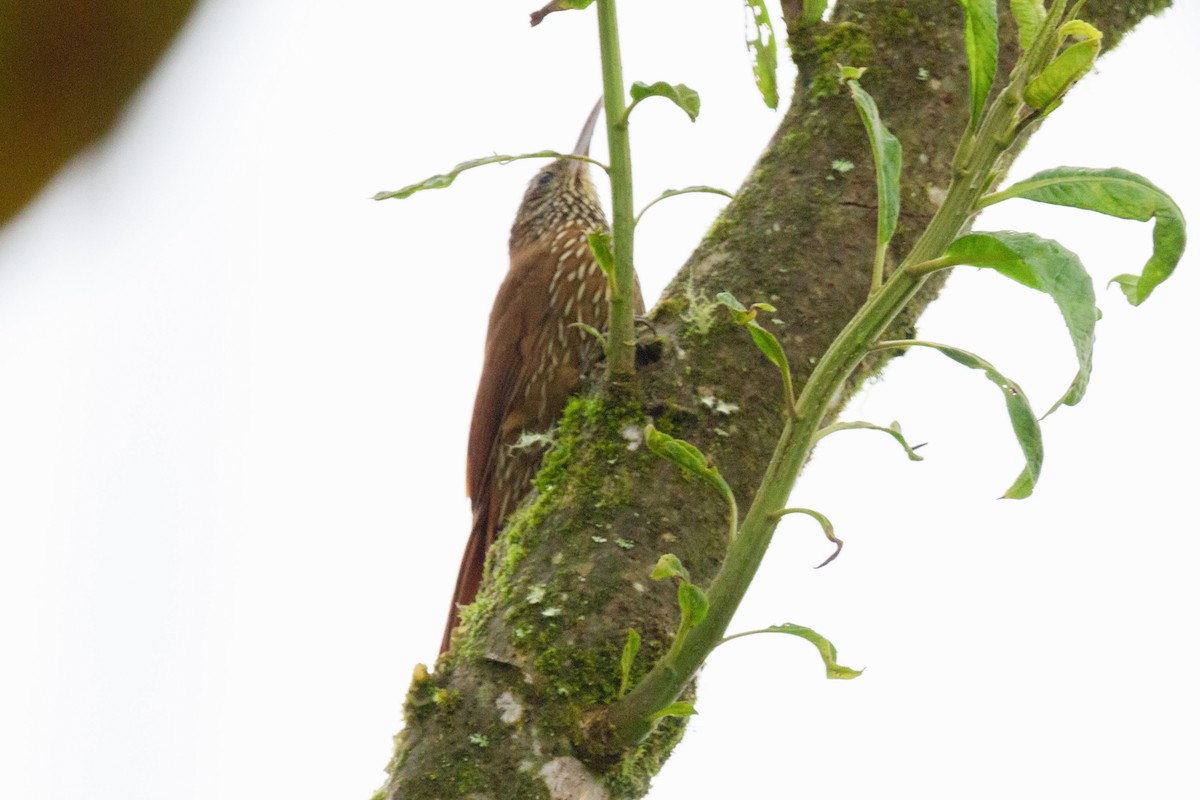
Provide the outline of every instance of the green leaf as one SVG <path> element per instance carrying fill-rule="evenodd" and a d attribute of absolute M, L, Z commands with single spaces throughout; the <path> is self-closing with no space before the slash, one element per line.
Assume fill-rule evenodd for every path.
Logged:
<path fill-rule="evenodd" d="M 995 0 L 959 0 L 965 14 L 964 41 L 969 70 L 971 121 L 972 131 L 977 127 L 994 80 L 998 62 L 998 20 Z"/>
<path fill-rule="evenodd" d="M 1186 244 L 1186 226 L 1182 213 L 1171 197 L 1141 175 L 1117 168 L 1097 169 L 1073 167 L 1059 167 L 1038 173 L 1000 192 L 985 197 L 980 204 L 980 208 L 1011 198 L 1022 198 L 1040 202 L 1089 210 L 1125 219 L 1144 221 L 1154 219 L 1153 250 L 1140 275 L 1123 274 L 1114 278 L 1132 305 L 1139 305 L 1148 298 L 1157 286 L 1170 277 L 1180 260 Z"/>
<path fill-rule="evenodd" d="M 708 614 L 709 604 L 706 593 L 696 585 L 686 581 L 679 582 L 677 594 L 682 617 L 683 626 L 690 629 L 701 623 Z"/>
<path fill-rule="evenodd" d="M 1063 24 L 1059 29 L 1058 36 L 1060 43 L 1067 38 L 1073 36 L 1099 41 L 1103 39 L 1103 33 L 1098 29 L 1092 25 L 1082 20 L 1076 19 L 1072 19 Z"/>
<path fill-rule="evenodd" d="M 813 24 L 819 22 L 822 18 L 828 6 L 828 0 L 803 0 L 802 21 L 808 24 Z"/>
<path fill-rule="evenodd" d="M 730 292 L 721 292 L 716 295 L 715 301 L 729 309 L 736 324 L 740 325 L 744 325 L 754 319 L 756 313 L 749 310 L 735 297 Z"/>
<path fill-rule="evenodd" d="M 648 424 L 645 430 L 647 446 L 651 451 L 702 478 L 719 490 L 727 499 L 733 496 L 730 488 L 716 468 L 709 466 L 706 457 L 693 445 L 658 431 L 652 424 Z"/>
<path fill-rule="evenodd" d="M 636 630 L 630 627 L 621 658 L 621 679 L 618 696 L 624 696 L 628 689 L 633 662 L 640 648 L 641 639 Z"/>
<path fill-rule="evenodd" d="M 752 633 L 784 633 L 802 638 L 815 645 L 826 668 L 826 677 L 830 679 L 853 679 L 862 674 L 862 670 L 857 670 L 837 664 L 837 651 L 833 644 L 823 636 L 810 628 L 789 623 L 780 625 L 771 626 L 761 631 L 756 631 Z"/>
<path fill-rule="evenodd" d="M 603 333 L 593 326 L 582 322 L 569 323 L 568 328 L 576 328 L 583 331 L 597 340 L 606 354 L 607 350 L 607 340 Z"/>
<path fill-rule="evenodd" d="M 645 431 L 646 445 L 651 451 L 702 478 L 719 491 L 729 507 L 730 521 L 730 538 L 735 537 L 737 530 L 737 505 L 735 496 L 727 483 L 716 468 L 709 466 L 707 460 L 699 450 L 687 442 L 676 439 L 657 430 L 652 424 L 647 424 Z"/>
<path fill-rule="evenodd" d="M 1064 318 L 1076 353 L 1079 369 L 1067 392 L 1052 406 L 1047 415 L 1062 405 L 1075 405 L 1083 398 L 1090 377 L 1097 314 L 1094 289 L 1090 278 L 1075 254 L 1058 243 L 1027 233 L 1003 232 L 975 232 L 962 237 L 952 243 L 945 256 L 955 263 L 990 268 L 1022 284 L 1050 295 Z"/>
<path fill-rule="evenodd" d="M 844 542 L 835 535 L 834 527 L 828 518 L 815 510 L 804 508 L 786 508 L 776 513 L 781 517 L 790 514 L 801 514 L 809 516 L 819 523 L 827 539 L 836 545 L 836 551 L 815 568 L 822 568 L 837 558 L 843 548 Z"/>
<path fill-rule="evenodd" d="M 1001 498 L 1007 499 L 1021 499 L 1030 496 L 1038 478 L 1043 460 L 1043 450 L 1040 425 L 1022 389 L 1014 382 L 1005 377 L 989 363 L 976 355 L 960 349 L 936 343 L 909 340 L 888 343 L 897 346 L 920 346 L 937 350 L 953 360 L 967 367 L 983 371 L 988 379 L 998 386 L 1003 394 L 1012 426 L 1026 461 L 1025 468 Z"/>
<path fill-rule="evenodd" d="M 774 314 L 778 310 L 771 304 L 764 302 L 758 302 L 751 305 L 748 309 L 729 292 L 719 292 L 716 297 L 716 302 L 728 308 L 736 324 L 741 325 L 748 325 L 755 319 L 759 309 Z"/>
<path fill-rule="evenodd" d="M 747 327 L 754 343 L 767 358 L 779 368 L 782 376 L 785 400 L 789 413 L 794 413 L 795 400 L 789 365 L 784 351 L 774 335 L 754 321 L 758 311 L 763 310 L 773 314 L 777 309 L 769 303 L 755 303 L 748 309 L 729 292 L 721 292 L 715 297 L 718 303 L 728 308 L 735 323 Z"/>
<path fill-rule="evenodd" d="M 709 186 L 705 186 L 697 185 L 675 190 L 666 190 L 656 198 L 648 203 L 635 217 L 634 224 L 638 224 L 642 216 L 653 206 L 659 202 L 668 198 L 681 195 L 695 193 L 707 193 L 719 195 L 732 199 L 734 195 L 726 190 Z"/>
<path fill-rule="evenodd" d="M 615 258 L 613 250 L 613 242 L 611 233 L 601 231 L 586 233 L 589 246 L 598 266 L 608 279 L 610 291 L 615 290 L 616 273 Z"/>
<path fill-rule="evenodd" d="M 1043 0 L 1010 0 L 1011 11 L 1019 29 L 1019 41 L 1021 50 L 1024 51 L 1028 49 L 1039 32 L 1046 18 L 1046 11 Z"/>
<path fill-rule="evenodd" d="M 902 446 L 911 461 L 922 461 L 923 457 L 917 454 L 914 448 L 909 445 L 902 433 L 899 423 L 894 421 L 889 426 L 884 427 L 865 421 L 856 421 L 852 422 L 840 422 L 826 427 L 817 432 L 814 440 L 820 439 L 829 434 L 842 430 L 863 429 L 879 431 L 890 435 Z"/>
<path fill-rule="evenodd" d="M 677 701 L 647 717 L 647 721 L 653 721 L 665 717 L 681 717 L 695 715 L 698 713 L 691 703 L 681 701 Z"/>
<path fill-rule="evenodd" d="M 771 110 L 778 107 L 778 94 L 776 82 L 777 64 L 777 52 L 773 27 L 764 0 L 745 0 L 748 13 L 746 39 L 747 47 L 754 55 L 753 71 L 756 84 L 765 103 Z"/>
<path fill-rule="evenodd" d="M 655 567 L 651 573 L 650 577 L 655 580 L 659 580 L 676 577 L 680 578 L 685 581 L 690 580 L 690 575 L 676 555 L 668 553 L 661 555 Z"/>
<path fill-rule="evenodd" d="M 883 124 L 873 98 L 854 80 L 848 80 L 848 85 L 869 137 L 875 166 L 878 201 L 877 248 L 881 248 L 889 242 L 896 228 L 900 207 L 900 176 L 902 161 L 902 149 L 899 141 Z"/>
<path fill-rule="evenodd" d="M 648 85 L 642 82 L 636 82 L 632 84 L 630 91 L 633 102 L 629 109 L 648 97 L 663 97 L 671 101 L 686 113 L 694 123 L 700 111 L 700 99 L 698 93 L 683 84 L 671 85 L 662 81 Z"/>
<path fill-rule="evenodd" d="M 783 372 L 787 372 L 789 368 L 787 359 L 781 345 L 773 334 L 760 326 L 757 322 L 751 321 L 746 326 L 755 344 L 764 354 L 773 363 Z"/>
<path fill-rule="evenodd" d="M 715 187 L 700 185 L 695 185 L 676 190 L 666 190 L 656 199 L 660 200 L 675 196 L 692 193 L 708 193 L 720 195 L 730 199 L 734 197 L 732 193 L 726 190 Z"/>
<path fill-rule="evenodd" d="M 1140 276 L 1131 274 L 1122 274 L 1116 276 L 1109 281 L 1109 285 L 1115 284 L 1119 287 L 1129 303 L 1136 306 L 1140 304 L 1144 298 L 1141 293 L 1140 286 Z"/>
<path fill-rule="evenodd" d="M 518 155 L 498 155 L 471 160 L 459 163 L 449 173 L 432 176 L 421 182 L 392 191 L 382 191 L 375 194 L 372 199 L 376 200 L 393 199 L 404 199 L 420 191 L 445 188 L 451 185 L 458 175 L 465 171 L 490 164 L 505 164 L 518 160 L 548 158 L 561 158 L 565 154 L 547 150 Z"/>
<path fill-rule="evenodd" d="M 1035 109 L 1044 109 L 1046 113 L 1054 109 L 1067 90 L 1091 69 L 1100 51 L 1102 34 L 1092 26 L 1078 20 L 1072 20 L 1059 29 L 1059 40 L 1068 36 L 1086 36 L 1084 40 L 1071 45 L 1062 52 L 1026 87 L 1023 99 L 1026 104 Z"/>

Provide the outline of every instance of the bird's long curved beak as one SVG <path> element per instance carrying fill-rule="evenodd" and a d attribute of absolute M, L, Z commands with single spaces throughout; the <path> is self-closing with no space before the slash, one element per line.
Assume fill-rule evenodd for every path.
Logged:
<path fill-rule="evenodd" d="M 594 132 L 595 126 L 603 106 L 603 96 L 597 102 L 587 119 L 581 132 L 572 154 L 575 155 L 588 156 L 591 140 Z"/>

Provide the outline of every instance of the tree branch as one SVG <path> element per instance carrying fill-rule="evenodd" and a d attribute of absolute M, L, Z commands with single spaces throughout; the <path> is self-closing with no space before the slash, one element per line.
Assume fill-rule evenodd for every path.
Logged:
<path fill-rule="evenodd" d="M 682 731 L 682 721 L 664 718 L 637 747 L 621 751 L 600 709 L 615 699 L 621 680 L 620 656 L 629 627 L 637 628 L 643 644 L 631 671 L 636 682 L 667 649 L 679 620 L 674 586 L 647 578 L 660 553 L 675 552 L 699 586 L 707 586 L 721 564 L 727 541 L 726 504 L 647 451 L 638 437 L 648 415 L 663 432 L 688 440 L 712 457 L 745 508 L 785 424 L 777 373 L 742 332 L 715 310 L 715 293 L 728 290 L 746 302 L 768 301 L 780 310 L 773 331 L 788 353 L 798 388 L 805 386 L 815 363 L 868 296 L 874 252 L 875 188 L 867 142 L 854 106 L 837 87 L 837 63 L 869 68 L 861 83 L 876 98 L 886 123 L 903 142 L 906 155 L 902 199 L 905 210 L 889 251 L 900 258 L 911 249 L 949 185 L 955 144 L 966 120 L 967 73 L 962 51 L 961 11 L 943 0 L 842 2 L 832 22 L 808 26 L 789 20 L 789 39 L 801 78 L 791 106 L 756 168 L 651 313 L 663 357 L 639 371 L 640 394 L 574 400 L 560 428 L 559 442 L 537 480 L 538 495 L 517 513 L 491 556 L 480 600 L 467 611 L 457 644 L 432 675 L 416 675 L 384 797 L 640 797 Z M 1112 44 L 1141 17 L 1167 5 L 1094 4 L 1087 11 Z M 916 317 L 937 291 L 934 277 L 885 335 L 911 339 Z M 1015 31 L 1003 28 L 1001 75 L 1013 64 Z M 851 390 L 881 367 L 886 354 L 876 354 L 851 378 Z M 835 159 L 857 165 L 849 171 L 832 170 Z M 836 413 L 853 391 L 846 391 L 830 413 Z"/>

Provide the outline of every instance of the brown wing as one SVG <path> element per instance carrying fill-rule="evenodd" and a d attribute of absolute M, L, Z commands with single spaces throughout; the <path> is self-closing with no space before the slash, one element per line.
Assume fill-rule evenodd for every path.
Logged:
<path fill-rule="evenodd" d="M 494 519 L 493 476 L 499 456 L 506 425 L 516 401 L 525 367 L 522 346 L 532 325 L 536 324 L 544 311 L 544 304 L 529 302 L 543 297 L 545 293 L 529 285 L 529 281 L 538 277 L 527 263 L 529 254 L 517 253 L 514 257 L 508 273 L 499 290 L 490 315 L 483 368 L 474 406 L 468 442 L 467 467 L 467 493 L 472 502 L 473 522 L 460 569 L 440 652 L 448 650 L 450 633 L 459 623 L 458 607 L 472 602 L 481 583 L 487 551 L 494 540 L 500 520 Z"/>
<path fill-rule="evenodd" d="M 483 371 L 475 402 L 468 444 L 467 489 L 472 502 L 473 524 L 460 570 L 442 644 L 443 653 L 448 649 L 450 634 L 459 623 L 458 606 L 473 602 L 482 579 L 486 556 L 505 518 L 527 493 L 529 482 L 541 459 L 541 452 L 507 450 L 522 430 L 545 431 L 558 419 L 569 396 L 577 390 L 581 363 L 595 343 L 583 331 L 564 327 L 574 320 L 603 329 L 607 315 L 607 281 L 592 259 L 584 231 L 578 229 L 550 248 L 548 259 L 544 245 L 516 251 L 490 317 Z M 643 311 L 639 286 L 634 304 L 638 313 Z"/>

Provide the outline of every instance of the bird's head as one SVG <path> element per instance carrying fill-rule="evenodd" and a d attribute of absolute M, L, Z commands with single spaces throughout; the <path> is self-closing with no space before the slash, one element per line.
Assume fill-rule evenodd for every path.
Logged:
<path fill-rule="evenodd" d="M 540 170 L 527 187 L 512 229 L 512 242 L 530 241 L 566 225 L 578 226 L 586 230 L 607 227 L 597 191 L 590 177 L 588 161 L 570 158 L 559 158 Z M 571 155 L 588 156 L 591 140 L 602 105 L 598 102 L 587 119 Z"/>

